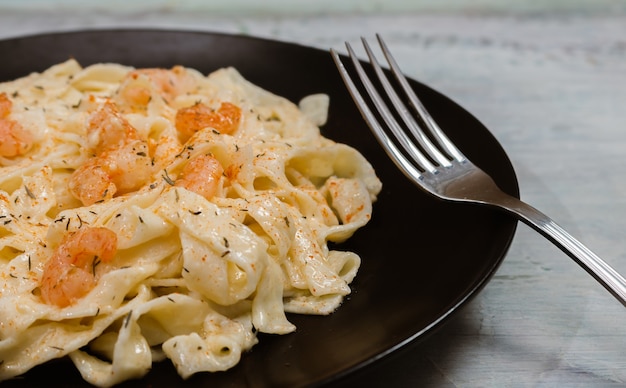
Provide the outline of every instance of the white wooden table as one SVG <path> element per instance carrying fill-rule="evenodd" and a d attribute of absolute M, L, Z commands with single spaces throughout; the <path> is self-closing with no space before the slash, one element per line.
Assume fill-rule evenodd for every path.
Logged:
<path fill-rule="evenodd" d="M 343 50 L 344 39 L 357 44 L 360 36 L 383 34 L 406 73 L 451 97 L 481 120 L 499 140 L 514 163 L 524 199 L 550 215 L 620 271 L 626 275 L 626 63 L 626 7 L 613 1 L 581 2 L 554 2 L 552 9 L 519 5 L 507 7 L 505 2 L 482 0 L 469 9 L 460 2 L 448 0 L 435 7 L 417 7 L 397 15 L 383 12 L 355 12 L 349 6 L 317 12 L 312 6 L 299 14 L 294 6 L 287 12 L 274 2 L 259 17 L 245 13 L 246 2 L 235 2 L 236 12 L 213 14 L 196 1 L 182 2 L 187 7 L 176 8 L 176 2 L 159 1 L 160 6 L 147 7 L 148 1 L 134 3 L 133 9 L 121 9 L 104 12 L 87 8 L 48 10 L 27 7 L 41 1 L 31 0 L 18 3 L 0 2 L 0 38 L 40 32 L 103 27 L 152 27 L 242 33 L 294 42 L 326 49 L 333 47 Z M 350 383 L 376 382 L 380 386 L 522 386 L 622 386 L 626 381 L 626 310 L 563 253 L 525 226 L 521 224 L 506 259 L 486 288 L 438 332 L 421 344 L 372 366 L 366 372 L 351 379 Z M 400 0 L 391 3 L 397 10 L 410 4 Z"/>

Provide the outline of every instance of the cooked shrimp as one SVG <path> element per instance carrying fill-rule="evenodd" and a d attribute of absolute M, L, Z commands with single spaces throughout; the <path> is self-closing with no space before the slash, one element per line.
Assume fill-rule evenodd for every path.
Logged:
<path fill-rule="evenodd" d="M 121 100 L 122 104 L 131 108 L 131 109 L 141 109 L 146 107 L 152 99 L 152 94 L 149 80 L 142 82 L 144 80 L 138 80 L 138 74 L 134 72 L 129 74 L 129 75 L 119 88 L 116 97 Z"/>
<path fill-rule="evenodd" d="M 117 148 L 127 142 L 138 138 L 137 130 L 122 116 L 114 103 L 110 101 L 106 101 L 100 108 L 90 116 L 87 129 L 88 142 L 91 149 L 97 152 L 101 152 Z"/>
<path fill-rule="evenodd" d="M 241 109 L 237 106 L 228 102 L 223 102 L 216 111 L 202 103 L 198 103 L 190 107 L 179 109 L 176 115 L 175 125 L 177 130 L 185 137 L 190 137 L 196 132 L 205 128 L 209 127 L 218 131 L 224 134 L 232 134 L 239 126 L 241 118 Z"/>
<path fill-rule="evenodd" d="M 5 93 L 0 93 L 0 118 L 5 118 L 11 113 L 12 107 L 12 102 Z"/>
<path fill-rule="evenodd" d="M 101 158 L 105 159 L 113 182 L 115 185 L 119 194 L 123 194 L 137 190 L 146 184 L 152 175 L 153 169 L 153 164 L 149 152 L 148 142 L 143 140 L 132 140 L 117 149 L 101 155 Z"/>
<path fill-rule="evenodd" d="M 45 264 L 40 288 L 42 297 L 45 303 L 64 308 L 84 296 L 93 289 L 99 277 L 96 269 L 98 264 L 110 262 L 116 254 L 117 248 L 117 235 L 109 229 L 101 227 L 86 227 L 66 236 Z"/>
<path fill-rule="evenodd" d="M 212 155 L 200 155 L 191 160 L 186 164 L 177 180 L 175 182 L 175 186 L 183 187 L 200 195 L 210 200 L 217 192 L 219 185 L 220 179 L 224 171 L 222 166 L 218 160 Z"/>
<path fill-rule="evenodd" d="M 32 134 L 24 128 L 16 121 L 4 118 L 0 119 L 0 156 L 7 157 L 12 157 L 22 155 L 29 151 L 32 147 L 33 143 Z"/>
<path fill-rule="evenodd" d="M 148 142 L 139 138 L 137 131 L 119 112 L 114 102 L 106 101 L 103 106 L 90 116 L 87 132 L 89 144 L 94 155 L 74 171 L 68 183 L 68 187 L 71 194 L 85 205 L 89 205 L 112 198 L 116 194 L 124 194 L 138 189 L 144 185 L 152 175 L 153 167 Z"/>
<path fill-rule="evenodd" d="M 115 185 L 112 180 L 107 167 L 102 165 L 103 160 L 99 158 L 92 158 L 73 172 L 69 180 L 68 185 L 69 190 L 72 195 L 86 206 L 111 199 L 117 190 Z"/>
<path fill-rule="evenodd" d="M 139 106 L 145 106 L 152 100 L 154 91 L 163 98 L 169 104 L 176 96 L 187 93 L 195 89 L 195 81 L 183 66 L 176 66 L 171 69 L 149 68 L 135 70 L 129 73 L 120 91 L 120 95 L 124 100 L 132 105 Z M 147 85 L 133 82 L 141 76 L 145 76 L 151 83 Z"/>
<path fill-rule="evenodd" d="M 12 109 L 12 102 L 5 93 L 0 93 L 0 156 L 5 157 L 12 157 L 22 155 L 29 151 L 33 145 L 33 135 L 18 122 L 8 118 Z"/>
<path fill-rule="evenodd" d="M 153 168 L 151 159 L 149 155 L 147 142 L 140 140 L 132 140 L 122 145 L 118 148 L 103 152 L 97 156 L 89 159 L 72 173 L 68 185 L 71 194 L 85 205 L 89 205 L 110 199 L 117 194 L 123 194 L 137 190 L 147 183 L 152 175 Z"/>

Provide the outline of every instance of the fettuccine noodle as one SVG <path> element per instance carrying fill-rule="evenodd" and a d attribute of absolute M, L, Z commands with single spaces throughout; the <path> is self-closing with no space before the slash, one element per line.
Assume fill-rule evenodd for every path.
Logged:
<path fill-rule="evenodd" d="M 224 68 L 205 76 L 195 70 L 178 66 L 171 69 L 137 69 L 117 64 L 96 64 L 84 68 L 72 59 L 43 71 L 0 85 L 0 381 L 15 377 L 48 360 L 68 356 L 86 381 L 96 386 L 109 386 L 145 375 L 155 361 L 170 359 L 183 379 L 199 372 L 225 371 L 238 363 L 243 353 L 257 344 L 256 332 L 286 334 L 296 330 L 285 313 L 330 314 L 341 304 L 361 263 L 357 253 L 329 249 L 328 242 L 342 242 L 371 219 L 372 203 L 382 187 L 370 164 L 355 149 L 320 136 L 319 126 L 326 121 L 328 96 L 310 95 L 298 106 L 246 81 L 234 68 Z"/>

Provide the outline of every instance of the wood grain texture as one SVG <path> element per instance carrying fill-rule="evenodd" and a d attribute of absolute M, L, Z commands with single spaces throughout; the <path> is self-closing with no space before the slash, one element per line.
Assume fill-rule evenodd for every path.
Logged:
<path fill-rule="evenodd" d="M 490 129 L 507 151 L 518 173 L 523 199 L 547 213 L 621 272 L 626 274 L 626 52 L 626 12 L 620 12 L 620 2 L 604 1 L 562 12 L 556 9 L 521 12 L 479 2 L 484 8 L 471 10 L 455 5 L 436 12 L 411 12 L 400 15 L 326 12 L 323 16 L 286 16 L 268 11 L 265 16 L 215 17 L 209 12 L 192 12 L 174 7 L 154 9 L 143 8 L 131 13 L 95 13 L 79 9 L 69 12 L 46 12 L 5 8 L 0 14 L 0 38 L 49 31 L 105 27 L 159 27 L 241 33 L 304 44 L 325 49 L 333 47 L 343 51 L 343 40 L 357 44 L 360 36 L 372 37 L 377 31 L 383 35 L 407 74 L 441 91 L 470 111 Z M 343 381 L 343 385 L 372 382 L 387 386 L 535 387 L 540 386 L 620 386 L 626 383 L 626 310 L 570 259 L 531 230 L 521 224 L 506 259 L 486 288 L 444 327 L 422 343 L 402 351 Z"/>

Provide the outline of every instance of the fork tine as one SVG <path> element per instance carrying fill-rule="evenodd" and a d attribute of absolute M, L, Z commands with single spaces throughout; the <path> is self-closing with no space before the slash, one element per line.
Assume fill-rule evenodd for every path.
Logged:
<path fill-rule="evenodd" d="M 330 51 L 341 76 L 349 92 L 352 96 L 363 117 L 370 127 L 373 133 L 383 148 L 390 158 L 404 174 L 411 178 L 418 180 L 422 173 L 403 155 L 392 140 L 387 135 L 381 126 L 373 113 L 369 108 L 363 97 L 352 80 L 339 55 L 333 48 Z M 425 159 L 425 163 L 431 168 L 435 168 Z"/>
<path fill-rule="evenodd" d="M 412 134 L 418 142 L 424 151 L 428 153 L 432 159 L 438 162 L 441 166 L 448 167 L 452 164 L 439 150 L 424 133 L 417 122 L 414 118 L 392 86 L 383 71 L 371 48 L 366 40 L 362 37 L 362 42 L 368 56 L 371 64 L 379 80 L 391 102 Z"/>
<path fill-rule="evenodd" d="M 407 81 L 395 59 L 392 55 L 386 44 L 380 34 L 376 34 L 377 39 L 386 58 L 390 66 L 390 70 L 397 80 L 408 97 L 411 104 L 422 119 L 424 123 L 437 140 L 441 147 L 459 162 L 465 162 L 467 159 L 447 137 L 423 105 Z"/>
<path fill-rule="evenodd" d="M 396 120 L 364 70 L 357 56 L 350 45 L 346 43 L 347 50 L 350 58 L 360 79 L 372 102 L 383 119 L 400 144 L 415 160 L 419 166 L 426 171 L 434 172 L 437 169 L 433 165 L 412 142 Z M 368 122 L 371 124 L 371 121 L 378 122 L 373 113 L 369 118 Z M 360 108 L 368 105 L 361 99 L 362 104 L 359 104 Z M 377 125 L 382 132 L 382 127 Z M 388 137 L 387 141 L 392 142 Z"/>
<path fill-rule="evenodd" d="M 434 163 L 430 163 L 425 156 L 418 151 L 416 156 L 408 155 L 410 149 L 405 143 L 412 144 L 402 130 L 371 82 L 349 44 L 346 44 L 351 59 L 362 83 L 377 110 L 407 153 L 401 153 L 397 146 L 387 135 L 355 85 L 336 51 L 331 49 L 331 54 L 348 89 L 361 113 L 385 151 L 406 176 L 423 189 L 439 198 L 447 200 L 493 206 L 508 212 L 535 229 L 567 254 L 591 275 L 626 307 L 626 280 L 605 262 L 539 210 L 500 190 L 494 180 L 486 173 L 469 161 L 448 139 L 423 106 L 413 91 L 381 37 L 377 35 L 378 41 L 394 75 L 425 127 L 431 131 L 429 138 L 435 138 L 441 149 L 454 159 L 447 168 L 430 170 Z M 366 41 L 362 39 L 370 60 L 384 88 L 389 89 L 388 81 L 380 67 Z M 387 96 L 398 106 L 395 90 Z M 403 115 L 407 106 L 401 105 L 398 114 Z M 408 157 L 420 159 L 409 162 Z M 422 172 L 417 170 L 423 168 Z"/>

